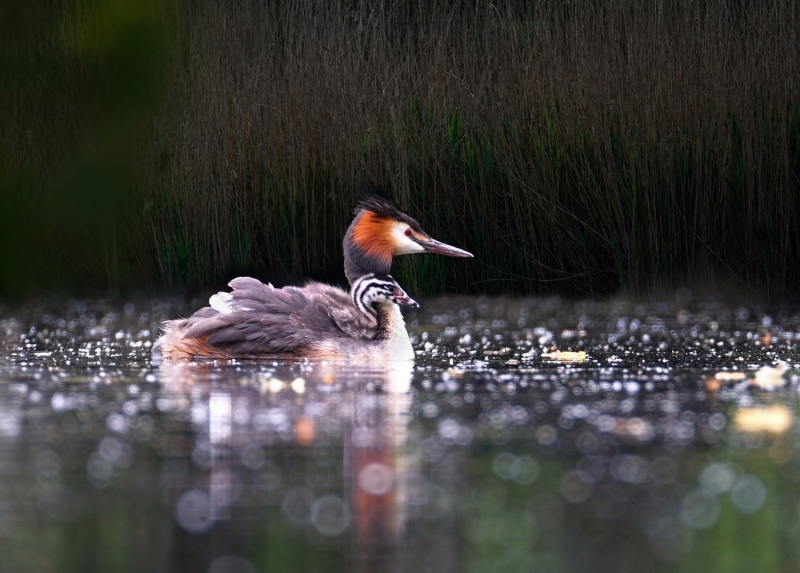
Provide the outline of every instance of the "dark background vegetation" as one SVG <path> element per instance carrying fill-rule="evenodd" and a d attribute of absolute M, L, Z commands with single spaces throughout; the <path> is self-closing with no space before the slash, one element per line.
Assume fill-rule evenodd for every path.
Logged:
<path fill-rule="evenodd" d="M 683 286 L 724 289 L 767 298 L 793 297 L 800 286 L 800 3 L 781 0 L 491 2 L 402 0 L 379 2 L 140 0 L 44 1 L 0 3 L 0 297 L 62 292 L 85 294 L 161 288 L 208 288 L 235 274 L 315 276 L 341 272 L 341 240 L 361 187 L 379 184 L 435 237 L 476 253 L 471 262 L 431 256 L 400 258 L 397 274 L 411 292 L 612 294 L 654 292 Z"/>

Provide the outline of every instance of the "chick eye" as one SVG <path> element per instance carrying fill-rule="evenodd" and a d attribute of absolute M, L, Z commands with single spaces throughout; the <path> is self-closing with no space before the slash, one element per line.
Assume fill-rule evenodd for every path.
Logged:
<path fill-rule="evenodd" d="M 404 233 L 406 237 L 411 237 L 412 235 L 412 234 L 411 230 L 407 228 L 404 232 Z"/>

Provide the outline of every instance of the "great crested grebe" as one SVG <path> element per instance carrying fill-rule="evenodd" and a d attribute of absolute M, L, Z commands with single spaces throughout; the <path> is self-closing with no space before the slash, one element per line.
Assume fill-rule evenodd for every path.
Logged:
<path fill-rule="evenodd" d="M 358 204 L 354 219 L 346 233 L 344 241 L 345 273 L 351 285 L 350 295 L 339 288 L 313 282 L 303 287 L 288 287 L 278 289 L 251 278 L 242 277 L 229 282 L 233 292 L 216 294 L 210 298 L 210 306 L 199 310 L 188 319 L 168 321 L 163 324 L 163 334 L 153 347 L 154 358 L 187 358 L 204 357 L 221 359 L 259 357 L 294 358 L 347 358 L 376 354 L 395 359 L 413 359 L 414 355 L 398 304 L 417 306 L 389 274 L 394 255 L 428 252 L 458 257 L 472 257 L 470 253 L 432 239 L 415 220 L 398 210 L 383 197 L 371 195 Z"/>

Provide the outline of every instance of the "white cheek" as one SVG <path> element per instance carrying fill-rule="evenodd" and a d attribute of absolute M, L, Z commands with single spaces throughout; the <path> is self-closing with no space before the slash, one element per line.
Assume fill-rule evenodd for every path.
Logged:
<path fill-rule="evenodd" d="M 405 235 L 405 227 L 396 224 L 392 231 L 393 240 L 396 250 L 395 255 L 410 254 L 424 252 L 424 248 L 414 241 Z"/>

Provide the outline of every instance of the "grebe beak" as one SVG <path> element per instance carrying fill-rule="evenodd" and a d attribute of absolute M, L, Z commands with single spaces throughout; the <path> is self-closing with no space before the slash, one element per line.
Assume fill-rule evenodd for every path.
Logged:
<path fill-rule="evenodd" d="M 408 296 L 405 292 L 402 296 L 395 296 L 394 298 L 395 302 L 399 305 L 403 305 L 410 306 L 414 308 L 419 308 L 419 304 Z"/>
<path fill-rule="evenodd" d="M 413 239 L 416 243 L 422 247 L 426 252 L 454 257 L 473 258 L 472 254 L 466 251 L 438 241 L 429 237 L 426 239 Z"/>

